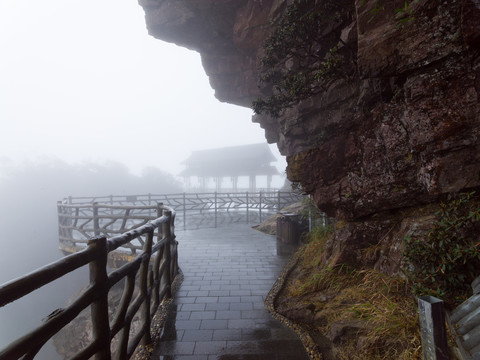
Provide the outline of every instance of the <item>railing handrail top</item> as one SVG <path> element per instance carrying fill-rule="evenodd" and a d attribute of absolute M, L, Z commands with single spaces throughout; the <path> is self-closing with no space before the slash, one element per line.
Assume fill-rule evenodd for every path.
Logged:
<path fill-rule="evenodd" d="M 72 200 L 85 200 L 94 199 L 94 203 L 98 199 L 99 201 L 104 199 L 110 202 L 110 199 L 121 198 L 126 202 L 130 202 L 127 197 L 137 197 L 136 201 L 147 200 L 153 197 L 165 198 L 177 196 L 192 195 L 216 195 L 243 194 L 271 194 L 292 193 L 296 192 L 289 190 L 285 190 L 277 189 L 279 190 L 263 191 L 265 190 L 253 191 L 248 191 L 226 192 L 184 192 L 180 193 L 160 194 L 151 193 L 134 195 L 109 195 L 101 196 L 79 197 L 75 197 L 71 196 L 63 198 L 62 202 L 66 205 L 71 205 L 65 202 Z M 158 200 L 156 199 L 150 199 L 153 200 Z M 83 204 L 88 204 L 86 203 L 80 203 Z"/>
<path fill-rule="evenodd" d="M 147 233 L 157 228 L 162 224 L 168 221 L 170 217 L 164 215 L 154 220 L 150 221 L 146 224 L 137 228 L 107 239 L 108 252 L 110 252 L 138 237 Z M 171 216 L 175 216 L 176 211 L 172 210 L 167 210 L 171 212 Z"/>
<path fill-rule="evenodd" d="M 65 203 L 61 203 L 61 206 L 68 208 L 90 208 L 93 206 L 104 208 L 113 209 L 156 209 L 158 204 L 157 202 L 157 205 L 112 205 L 104 203 L 98 202 L 91 202 L 87 203 L 71 204 Z M 161 208 L 167 210 L 172 210 L 165 205 L 161 205 Z"/>
<path fill-rule="evenodd" d="M 81 258 L 80 262 L 84 265 L 79 265 L 81 266 L 86 265 L 90 260 L 89 256 L 92 251 L 87 247 L 83 250 L 59 259 L 32 271 L 15 279 L 5 282 L 7 283 L 0 284 L 0 293 L 8 288 L 12 288 L 25 282 L 25 279 L 31 278 L 33 276 L 41 276 L 41 274 L 49 271 L 56 266 L 61 266 L 63 267 L 70 263 L 74 259 Z M 171 212 L 171 217 L 164 214 L 159 218 L 150 221 L 146 224 L 136 229 L 131 230 L 122 234 L 107 239 L 108 252 L 112 251 L 124 244 L 125 239 L 129 239 L 125 243 L 141 236 L 148 232 L 153 230 L 169 220 L 170 218 L 175 216 L 176 212 L 172 209 L 164 205 L 164 209 Z M 22 297 L 33 291 L 45 284 L 39 284 L 39 286 L 34 288 L 22 295 Z M 55 278 L 57 279 L 66 274 L 60 273 Z M 7 305 L 5 304 L 0 304 L 0 306 Z M 70 272 L 76 269 L 66 272 Z M 102 236 L 97 237 L 101 238 Z"/>

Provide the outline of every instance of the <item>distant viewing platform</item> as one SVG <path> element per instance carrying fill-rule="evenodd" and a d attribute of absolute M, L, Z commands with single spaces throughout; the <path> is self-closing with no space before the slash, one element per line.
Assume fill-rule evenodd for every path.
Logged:
<path fill-rule="evenodd" d="M 161 206 L 167 206 L 175 210 L 176 214 L 175 224 L 177 231 L 204 228 L 213 228 L 224 224 L 246 223 L 258 224 L 288 205 L 300 201 L 303 197 L 300 193 L 277 191 L 261 192 L 213 193 L 146 194 L 142 195 L 114 195 L 94 197 L 69 197 L 58 202 L 59 248 L 65 254 L 70 254 L 84 248 L 89 239 L 96 236 L 103 236 L 121 234 L 128 230 L 136 229 L 161 216 Z M 140 242 L 131 242 L 121 251 L 111 255 L 115 260 L 120 262 L 129 261 L 144 245 Z"/>
<path fill-rule="evenodd" d="M 280 175 L 277 168 L 270 164 L 277 160 L 266 143 L 255 144 L 196 151 L 192 153 L 190 157 L 183 162 L 187 166 L 179 175 L 184 177 L 186 192 L 205 192 L 209 190 L 210 186 L 210 178 L 214 183 L 214 190 L 218 192 L 223 191 L 225 184 L 228 189 L 234 192 L 240 191 L 239 180 L 243 177 L 248 178 L 248 191 L 253 192 L 258 191 L 257 182 L 257 177 L 262 177 L 266 178 L 266 190 L 271 191 L 272 176 Z M 230 180 L 228 185 L 224 183 L 229 182 L 224 180 Z"/>

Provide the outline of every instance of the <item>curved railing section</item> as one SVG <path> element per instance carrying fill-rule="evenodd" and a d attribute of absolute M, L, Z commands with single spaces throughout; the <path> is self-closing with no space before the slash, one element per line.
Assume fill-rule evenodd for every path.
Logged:
<path fill-rule="evenodd" d="M 129 230 L 137 229 L 154 220 L 161 217 L 164 209 L 163 204 L 155 204 L 154 206 L 136 205 L 126 205 L 120 204 L 114 205 L 94 202 L 92 203 L 68 204 L 64 202 L 57 202 L 58 218 L 59 240 L 59 248 L 65 255 L 73 253 L 83 249 L 87 244 L 90 238 L 101 236 L 112 236 L 122 234 Z M 145 244 L 144 236 L 139 236 L 131 241 L 124 243 L 115 251 L 109 254 L 109 264 L 115 268 L 122 264 L 131 260 L 135 257 L 137 253 L 143 249 Z M 157 232 L 153 235 L 158 236 Z M 168 209 L 173 210 L 169 206 Z"/>
<path fill-rule="evenodd" d="M 94 203 L 105 204 L 126 208 L 130 206 L 150 208 L 150 213 L 143 213 L 150 216 L 155 210 L 156 203 L 162 203 L 174 209 L 179 215 L 176 222 L 177 228 L 184 229 L 195 229 L 203 227 L 215 227 L 220 224 L 239 223 L 259 223 L 288 205 L 303 200 L 303 195 L 290 191 L 260 191 L 258 192 L 237 192 L 225 193 L 221 192 L 205 193 L 150 194 L 136 195 L 113 195 L 93 197 L 70 197 L 63 199 L 62 204 L 79 206 L 83 205 L 90 206 Z"/>
<path fill-rule="evenodd" d="M 92 341 L 73 358 L 78 359 L 90 359 L 93 355 L 97 359 L 126 359 L 133 355 L 139 344 L 147 344 L 151 342 L 151 320 L 163 300 L 170 297 L 172 283 L 178 271 L 177 248 L 174 231 L 175 210 L 161 205 L 155 206 L 156 218 L 150 221 L 134 217 L 129 224 L 127 220 L 116 225 L 116 209 L 111 207 L 103 208 L 97 204 L 92 211 L 98 214 L 98 218 L 87 221 L 85 213 L 86 207 L 74 211 L 76 217 L 65 217 L 86 237 L 92 232 L 97 237 L 81 240 L 75 240 L 74 245 L 79 251 L 20 278 L 9 282 L 0 286 L 0 307 L 21 298 L 75 270 L 88 265 L 90 277 L 90 284 L 70 305 L 63 309 L 58 309 L 48 316 L 42 325 L 9 345 L 0 352 L 0 359 L 33 359 L 47 341 L 73 320 L 85 309 L 90 308 L 92 324 Z M 108 274 L 107 260 L 110 253 L 128 251 L 133 259 Z M 110 317 L 109 292 L 111 288 L 124 279 L 123 293 L 120 301 Z M 65 240 L 74 241 L 73 237 L 66 233 Z M 107 239 L 108 234 L 125 231 Z M 101 214 L 105 211 L 110 211 L 110 217 Z M 116 340 L 113 347 L 112 342 L 115 336 Z M 135 317 L 136 324 L 132 326 Z"/>

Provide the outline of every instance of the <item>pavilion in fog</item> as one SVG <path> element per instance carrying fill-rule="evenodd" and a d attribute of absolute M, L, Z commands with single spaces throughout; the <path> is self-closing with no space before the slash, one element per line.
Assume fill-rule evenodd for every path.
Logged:
<path fill-rule="evenodd" d="M 257 190 L 257 176 L 266 176 L 267 190 L 271 189 L 271 184 L 272 176 L 279 175 L 278 170 L 270 164 L 277 160 L 266 143 L 203 150 L 193 152 L 190 157 L 182 163 L 187 167 L 179 174 L 185 178 L 186 191 L 199 191 L 203 192 L 209 189 L 210 179 L 215 182 L 214 188 L 216 192 L 227 191 L 238 191 L 239 178 L 244 177 L 248 177 L 248 190 L 253 192 Z M 192 186 L 192 180 L 196 178 L 198 186 Z M 222 186 L 228 179 L 228 187 Z"/>

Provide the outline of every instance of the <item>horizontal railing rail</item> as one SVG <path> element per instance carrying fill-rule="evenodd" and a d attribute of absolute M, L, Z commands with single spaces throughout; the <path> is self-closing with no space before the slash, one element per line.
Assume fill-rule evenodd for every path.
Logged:
<path fill-rule="evenodd" d="M 0 307 L 17 300 L 77 269 L 89 265 L 90 284 L 70 305 L 63 309 L 58 309 L 48 316 L 40 326 L 10 344 L 0 352 L 0 360 L 23 359 L 32 359 L 51 338 L 72 321 L 84 310 L 90 308 L 93 340 L 77 354 L 73 359 L 90 359 L 93 355 L 97 359 L 126 359 L 132 356 L 140 344 L 147 344 L 151 342 L 151 320 L 163 300 L 171 297 L 172 283 L 178 271 L 178 256 L 174 230 L 175 210 L 161 205 L 155 207 L 156 218 L 144 224 L 132 223 L 133 229 L 107 239 L 108 227 L 98 228 L 97 236 L 86 241 L 85 247 L 79 251 L 17 279 L 0 286 Z M 107 271 L 107 256 L 111 253 L 125 247 L 141 238 L 141 247 L 134 247 L 139 252 L 132 260 L 109 273 Z M 125 283 L 121 299 L 112 318 L 109 317 L 109 290 L 123 279 Z M 103 207 L 97 205 L 98 220 L 92 219 L 94 233 L 96 225 L 101 226 L 101 219 L 105 219 L 110 226 L 114 224 L 111 217 L 100 215 L 101 211 L 117 211 L 115 207 Z M 63 221 L 87 220 L 85 214 L 79 215 L 88 207 L 76 207 L 75 212 L 79 218 L 65 216 Z M 119 340 L 112 346 L 112 341 L 117 334 Z M 136 331 L 132 325 L 135 318 L 136 324 Z M 122 221 L 121 230 L 126 226 Z"/>
<path fill-rule="evenodd" d="M 122 234 L 129 230 L 136 229 L 161 216 L 163 204 L 155 204 L 155 206 L 137 206 L 113 205 L 97 203 L 85 204 L 65 204 L 59 201 L 57 204 L 58 216 L 59 238 L 61 245 L 67 246 L 77 250 L 82 247 L 86 246 L 89 238 L 96 236 L 109 236 L 117 234 Z M 126 242 L 119 247 L 119 251 L 127 252 L 133 255 L 143 248 L 145 240 L 143 236 L 139 236 L 133 241 Z"/>
<path fill-rule="evenodd" d="M 268 191 L 250 192 L 234 192 L 188 193 L 166 194 L 115 195 L 92 197 L 69 197 L 62 200 L 61 205 L 74 205 L 79 207 L 75 216 L 78 220 L 75 224 L 77 228 L 73 230 L 81 234 L 85 227 L 93 227 L 91 214 L 87 214 L 85 218 L 80 217 L 92 203 L 98 203 L 105 207 L 108 203 L 113 207 L 112 214 L 118 206 L 119 208 L 135 207 L 136 211 L 140 211 L 140 207 L 145 206 L 142 216 L 146 215 L 145 209 L 151 212 L 155 211 L 153 207 L 157 202 L 163 203 L 182 215 L 177 222 L 177 226 L 185 229 L 188 224 L 197 227 L 208 224 L 214 227 L 220 222 L 233 222 L 233 214 L 237 214 L 237 221 L 243 221 L 248 223 L 253 221 L 262 222 L 264 217 L 279 211 L 287 205 L 303 200 L 303 195 L 290 191 Z M 133 213 L 127 214 L 132 218 Z M 79 208 L 83 204 L 86 208 Z"/>

